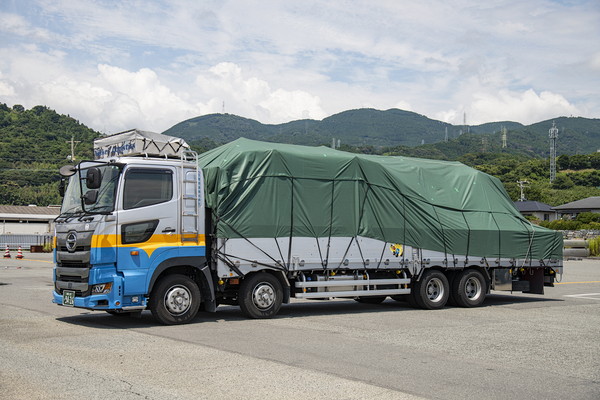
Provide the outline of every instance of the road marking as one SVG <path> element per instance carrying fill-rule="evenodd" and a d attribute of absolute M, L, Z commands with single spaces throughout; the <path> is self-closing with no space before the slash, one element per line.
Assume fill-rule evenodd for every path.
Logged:
<path fill-rule="evenodd" d="M 579 298 L 586 299 L 599 300 L 600 302 L 600 293 L 589 293 L 585 294 L 567 295 L 563 296 L 565 297 Z"/>
<path fill-rule="evenodd" d="M 581 282 L 557 282 L 553 283 L 556 285 L 573 284 L 578 284 L 595 283 L 600 283 L 600 281 L 583 281 Z"/>
<path fill-rule="evenodd" d="M 28 258 L 25 260 L 29 261 L 41 262 L 54 264 L 54 262 L 52 261 L 44 260 L 34 259 L 30 259 Z M 24 260 L 26 259 L 22 259 Z"/>

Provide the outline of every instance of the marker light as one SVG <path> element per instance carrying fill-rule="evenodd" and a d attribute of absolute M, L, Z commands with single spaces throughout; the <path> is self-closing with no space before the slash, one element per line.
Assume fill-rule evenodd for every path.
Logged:
<path fill-rule="evenodd" d="M 94 294 L 105 294 L 110 293 L 110 292 L 112 288 L 112 282 L 108 282 L 110 283 L 105 283 L 93 285 L 92 288 L 91 293 Z"/>

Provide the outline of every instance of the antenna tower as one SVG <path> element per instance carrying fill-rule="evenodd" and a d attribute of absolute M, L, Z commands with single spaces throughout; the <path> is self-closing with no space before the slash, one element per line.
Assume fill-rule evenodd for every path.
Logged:
<path fill-rule="evenodd" d="M 502 135 L 502 148 L 507 148 L 507 130 L 503 125 L 501 129 Z"/>
<path fill-rule="evenodd" d="M 558 138 L 558 128 L 553 120 L 553 124 L 549 131 L 550 145 L 550 181 L 551 183 L 555 180 L 556 176 L 556 142 Z"/>

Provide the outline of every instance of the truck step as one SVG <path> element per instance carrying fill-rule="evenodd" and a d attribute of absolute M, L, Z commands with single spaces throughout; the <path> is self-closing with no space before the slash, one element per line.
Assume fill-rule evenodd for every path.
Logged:
<path fill-rule="evenodd" d="M 319 292 L 297 293 L 294 294 L 296 298 L 304 298 L 308 299 L 313 298 L 346 297 L 371 296 L 386 296 L 406 294 L 410 294 L 410 289 L 386 289 L 382 290 L 365 290 L 330 292 Z"/>
<path fill-rule="evenodd" d="M 410 284 L 411 280 L 406 278 L 401 279 L 379 279 L 363 280 L 365 279 L 354 280 L 350 279 L 322 281 L 299 281 L 295 282 L 295 286 L 299 288 L 318 288 L 329 287 L 352 286 L 362 286 L 360 287 L 368 286 L 395 285 Z"/>

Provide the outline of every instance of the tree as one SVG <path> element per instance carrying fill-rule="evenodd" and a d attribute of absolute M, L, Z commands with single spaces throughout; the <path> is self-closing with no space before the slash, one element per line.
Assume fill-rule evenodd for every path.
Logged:
<path fill-rule="evenodd" d="M 557 168 L 560 170 L 565 170 L 570 169 L 570 158 L 568 155 L 564 154 L 558 157 L 556 162 L 557 164 Z"/>
<path fill-rule="evenodd" d="M 557 175 L 552 185 L 553 189 L 568 189 L 573 188 L 574 184 L 572 180 L 568 175 L 564 174 L 561 174 Z"/>

